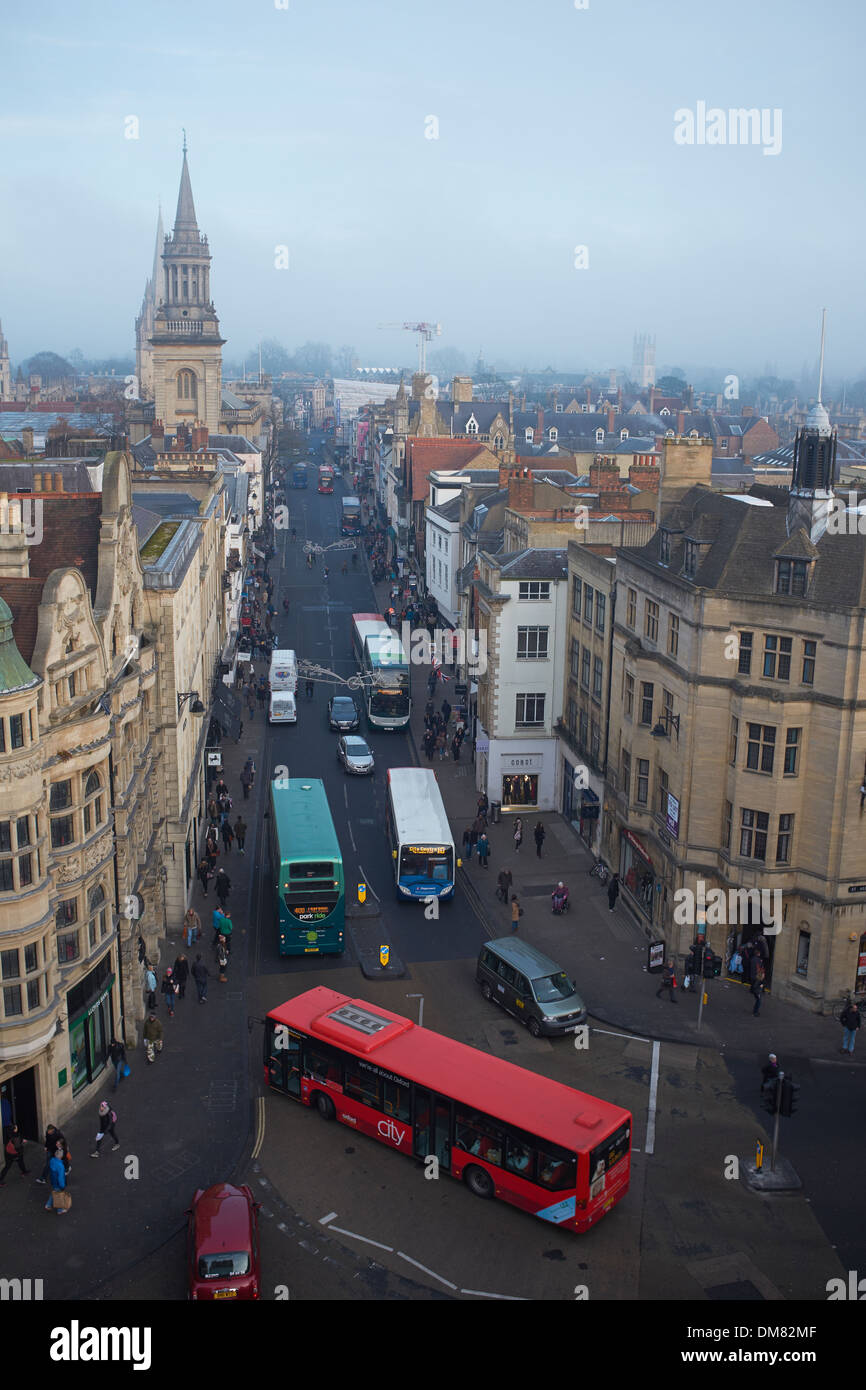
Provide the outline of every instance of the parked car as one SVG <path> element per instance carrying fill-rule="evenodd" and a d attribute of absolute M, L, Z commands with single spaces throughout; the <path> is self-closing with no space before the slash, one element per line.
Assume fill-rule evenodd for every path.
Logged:
<path fill-rule="evenodd" d="M 351 732 L 358 730 L 360 723 L 360 717 L 354 701 L 351 697 L 337 695 L 331 697 L 328 703 L 328 717 L 330 729 Z"/>
<path fill-rule="evenodd" d="M 374 757 L 367 743 L 362 737 L 355 735 L 341 737 L 337 744 L 337 758 L 343 765 L 346 772 L 362 775 L 372 774 L 374 770 Z"/>
<path fill-rule="evenodd" d="M 192 1300 L 238 1299 L 251 1300 L 260 1299 L 260 1262 L 257 1212 L 260 1206 L 249 1187 L 222 1183 L 195 1192 L 192 1205 L 188 1210 L 188 1262 L 189 1296 Z"/>
<path fill-rule="evenodd" d="M 485 999 L 494 1001 L 525 1024 L 532 1036 L 553 1035 L 571 1032 L 586 1021 L 586 1008 L 573 982 L 557 963 L 527 943 L 513 937 L 490 939 L 481 948 L 476 971 L 476 980 Z"/>

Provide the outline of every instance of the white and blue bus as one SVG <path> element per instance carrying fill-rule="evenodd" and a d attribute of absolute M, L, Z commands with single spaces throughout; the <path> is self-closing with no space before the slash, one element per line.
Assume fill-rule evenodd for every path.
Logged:
<path fill-rule="evenodd" d="M 408 726 L 411 712 L 410 665 L 399 634 L 391 629 L 381 614 L 369 613 L 353 613 L 352 618 L 352 645 L 354 657 L 364 678 L 363 694 L 368 722 L 371 728 L 387 731 L 405 730 Z"/>
<path fill-rule="evenodd" d="M 391 768 L 388 772 L 387 831 L 394 866 L 397 899 L 452 898 L 454 894 L 456 863 L 454 842 L 435 774 L 431 769 L 413 768 Z"/>

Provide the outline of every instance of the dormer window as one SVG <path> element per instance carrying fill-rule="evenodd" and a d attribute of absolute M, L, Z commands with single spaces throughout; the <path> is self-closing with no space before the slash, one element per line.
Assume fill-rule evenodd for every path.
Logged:
<path fill-rule="evenodd" d="M 467 422 L 466 427 L 466 431 L 467 435 L 478 435 L 478 422 L 473 415 Z"/>
<path fill-rule="evenodd" d="M 696 572 L 698 561 L 698 546 L 695 541 L 686 540 L 684 546 L 684 554 L 683 573 L 686 578 L 694 578 Z"/>
<path fill-rule="evenodd" d="M 601 426 L 596 430 L 595 435 L 596 443 L 603 444 L 605 431 Z"/>
<path fill-rule="evenodd" d="M 775 593 L 779 595 L 798 596 L 805 596 L 808 579 L 808 562 L 804 560 L 778 559 L 776 563 L 776 576 Z"/>
<path fill-rule="evenodd" d="M 658 413 L 660 417 L 664 417 L 668 416 L 672 413 L 669 408 L 665 406 L 660 409 Z"/>
<path fill-rule="evenodd" d="M 692 429 L 689 434 L 689 438 L 693 438 L 695 439 L 699 438 L 699 433 L 696 429 Z"/>
<path fill-rule="evenodd" d="M 534 431 L 532 427 L 526 427 L 525 432 L 525 442 L 532 443 L 534 439 Z"/>
<path fill-rule="evenodd" d="M 554 408 L 555 413 L 563 413 L 563 408 L 562 404 L 556 404 Z"/>
<path fill-rule="evenodd" d="M 623 428 L 620 432 L 620 440 L 623 441 L 629 439 L 629 432 L 627 428 Z"/>
<path fill-rule="evenodd" d="M 548 437 L 550 442 L 556 442 L 558 439 L 558 429 L 555 427 L 551 427 L 548 431 Z"/>
<path fill-rule="evenodd" d="M 670 565 L 671 541 L 671 534 L 668 530 L 661 529 L 659 532 L 659 563 L 666 566 Z"/>
<path fill-rule="evenodd" d="M 666 437 L 672 438 L 675 437 L 675 433 L 672 429 L 666 430 Z"/>

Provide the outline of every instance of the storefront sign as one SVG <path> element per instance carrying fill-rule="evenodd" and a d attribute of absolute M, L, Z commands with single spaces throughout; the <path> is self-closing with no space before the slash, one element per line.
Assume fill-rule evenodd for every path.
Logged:
<path fill-rule="evenodd" d="M 648 971 L 656 970 L 663 967 L 665 959 L 665 941 L 650 943 L 648 950 Z"/>
<path fill-rule="evenodd" d="M 623 836 L 648 865 L 652 866 L 652 862 L 651 857 L 638 838 L 631 832 L 627 828 L 623 828 L 622 832 Z"/>
<path fill-rule="evenodd" d="M 222 764 L 222 757 L 220 752 L 207 752 L 207 765 L 210 767 L 221 768 Z"/>
<path fill-rule="evenodd" d="M 866 883 L 862 884 L 850 885 L 847 890 L 849 894 L 866 892 Z"/>
<path fill-rule="evenodd" d="M 489 737 L 485 736 L 479 736 L 476 741 L 475 746 L 477 752 L 489 753 Z"/>
<path fill-rule="evenodd" d="M 667 799 L 666 827 L 669 832 L 674 838 L 678 838 L 680 807 L 679 799 L 669 793 Z"/>
<path fill-rule="evenodd" d="M 536 754 L 534 755 L 511 755 L 503 756 L 501 760 L 501 771 L 506 772 L 526 772 L 536 770 L 540 770 L 543 764 L 543 755 Z"/>

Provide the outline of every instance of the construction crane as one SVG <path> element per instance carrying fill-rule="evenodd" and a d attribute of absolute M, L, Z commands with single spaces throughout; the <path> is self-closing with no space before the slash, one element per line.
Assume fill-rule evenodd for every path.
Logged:
<path fill-rule="evenodd" d="M 401 323 L 378 323 L 378 329 L 392 329 L 396 328 L 418 332 L 419 373 L 426 374 L 426 344 L 435 336 L 441 336 L 442 330 L 441 324 L 436 324 L 424 322 L 405 322 Z"/>

